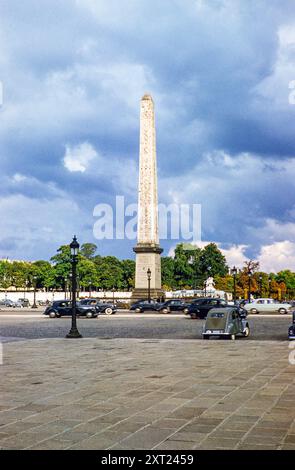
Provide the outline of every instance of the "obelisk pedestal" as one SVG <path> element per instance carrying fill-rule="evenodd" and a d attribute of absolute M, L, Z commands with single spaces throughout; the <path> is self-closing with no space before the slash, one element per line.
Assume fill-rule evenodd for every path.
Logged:
<path fill-rule="evenodd" d="M 140 146 L 139 169 L 138 206 L 138 222 L 137 245 L 133 249 L 136 254 L 136 267 L 135 288 L 132 294 L 132 300 L 147 299 L 150 293 L 151 299 L 156 299 L 163 298 L 164 292 L 161 288 L 161 262 L 160 255 L 163 251 L 160 247 L 159 243 L 158 222 L 158 204 L 157 181 L 156 144 L 154 105 L 151 95 L 144 95 L 141 100 L 140 119 Z M 148 273 L 148 268 L 150 271 L 150 290 L 149 288 Z"/>

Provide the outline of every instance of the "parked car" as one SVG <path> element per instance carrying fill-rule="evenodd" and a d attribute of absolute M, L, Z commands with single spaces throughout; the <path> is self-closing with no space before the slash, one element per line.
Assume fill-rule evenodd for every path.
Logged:
<path fill-rule="evenodd" d="M 189 304 L 180 299 L 173 299 L 169 300 L 168 300 L 159 306 L 158 311 L 162 312 L 163 313 L 169 313 L 172 311 L 183 311 L 183 312 L 187 310 L 189 306 Z"/>
<path fill-rule="evenodd" d="M 3 299 L 5 300 L 0 300 L 0 308 L 21 308 L 23 307 L 21 303 L 12 301 L 13 300 L 7 299 Z"/>
<path fill-rule="evenodd" d="M 288 334 L 289 340 L 295 340 L 295 311 L 293 311 L 292 320 L 292 324 L 289 328 Z"/>
<path fill-rule="evenodd" d="M 155 302 L 157 301 L 151 300 L 150 302 L 147 300 L 141 300 L 131 305 L 130 310 L 135 310 L 136 313 L 142 313 L 146 311 L 159 311 L 163 304 L 164 303 Z"/>
<path fill-rule="evenodd" d="M 107 315 L 111 315 L 116 313 L 117 311 L 117 307 L 113 303 L 105 302 L 102 301 L 98 299 L 92 298 L 86 298 L 88 299 L 83 299 L 78 303 L 82 306 L 93 306 L 96 308 L 96 312 L 99 313 L 104 313 Z"/>
<path fill-rule="evenodd" d="M 227 306 L 227 302 L 225 300 L 217 298 L 200 298 L 195 300 L 189 305 L 188 310 L 186 313 L 191 316 L 192 319 L 204 319 L 212 308 L 223 308 Z"/>
<path fill-rule="evenodd" d="M 45 309 L 44 314 L 49 316 L 51 318 L 58 318 L 64 316 L 70 316 L 72 313 L 72 302 L 68 300 L 57 300 L 59 301 L 54 301 Z M 78 316 L 84 316 L 88 318 L 93 318 L 98 316 L 99 312 L 96 310 L 96 306 L 90 305 L 82 305 L 77 301 L 76 310 Z"/>
<path fill-rule="evenodd" d="M 250 335 L 250 329 L 249 324 L 247 320 L 247 313 L 244 309 L 240 309 L 236 307 L 228 307 L 224 308 L 214 308 L 209 311 L 206 320 L 205 324 L 203 328 L 203 339 L 208 339 L 212 336 L 226 337 L 234 340 L 237 335 L 247 337 Z"/>
<path fill-rule="evenodd" d="M 291 304 L 282 303 L 278 302 L 271 298 L 259 298 L 252 302 L 247 304 L 243 307 L 251 314 L 267 313 L 275 313 L 286 314 L 291 312 L 293 308 Z"/>
<path fill-rule="evenodd" d="M 30 303 L 28 299 L 24 298 L 19 298 L 17 302 L 21 304 L 24 307 L 29 307 L 30 305 Z"/>

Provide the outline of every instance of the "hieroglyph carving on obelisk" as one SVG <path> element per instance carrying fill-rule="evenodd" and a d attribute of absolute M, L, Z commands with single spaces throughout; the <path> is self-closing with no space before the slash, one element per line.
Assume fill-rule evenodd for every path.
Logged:
<path fill-rule="evenodd" d="M 159 244 L 158 227 L 158 212 L 157 207 L 158 203 L 157 184 L 156 140 L 155 128 L 154 104 L 152 99 L 149 95 L 145 95 L 141 101 L 140 124 L 140 151 L 139 172 L 138 205 L 138 243 L 146 243 Z"/>
<path fill-rule="evenodd" d="M 161 293 L 161 265 L 160 254 L 162 250 L 159 245 L 158 220 L 158 203 L 157 180 L 156 141 L 154 105 L 151 95 L 144 95 L 141 100 L 140 117 L 140 146 L 139 169 L 138 206 L 138 224 L 137 245 L 134 249 L 136 256 L 136 269 L 135 290 L 143 295 L 147 287 L 147 270 L 150 269 L 151 273 L 151 286 L 154 296 L 159 296 Z"/>

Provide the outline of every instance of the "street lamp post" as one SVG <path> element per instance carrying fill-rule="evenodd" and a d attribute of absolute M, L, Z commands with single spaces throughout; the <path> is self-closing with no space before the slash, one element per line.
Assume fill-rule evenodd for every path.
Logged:
<path fill-rule="evenodd" d="M 6 274 L 4 274 L 3 279 L 5 287 L 5 302 L 7 299 L 7 287 L 6 283 L 7 279 Z"/>
<path fill-rule="evenodd" d="M 262 282 L 263 278 L 261 274 L 259 276 L 259 294 L 261 298 L 262 296 Z"/>
<path fill-rule="evenodd" d="M 26 298 L 26 292 L 28 285 L 28 280 L 25 280 L 24 291 L 24 301 Z"/>
<path fill-rule="evenodd" d="M 147 271 L 148 287 L 148 301 L 150 304 L 151 300 L 150 286 L 151 280 L 151 271 L 149 267 Z"/>
<path fill-rule="evenodd" d="M 36 299 L 36 292 L 37 280 L 37 276 L 35 275 L 33 276 L 34 286 L 34 297 L 33 304 L 31 308 L 37 309 L 35 308 L 37 308 Z"/>
<path fill-rule="evenodd" d="M 252 274 L 251 270 L 248 270 L 248 274 L 247 272 L 248 276 L 248 300 L 250 304 L 251 301 L 251 278 Z"/>
<path fill-rule="evenodd" d="M 92 286 L 90 282 L 88 287 L 89 289 L 89 298 L 91 298 L 91 292 L 92 294 L 91 288 Z"/>
<path fill-rule="evenodd" d="M 114 305 L 115 299 L 115 287 L 112 288 L 113 303 Z"/>
<path fill-rule="evenodd" d="M 65 296 L 65 300 L 67 300 L 67 279 L 65 276 L 64 281 L 64 286 Z"/>
<path fill-rule="evenodd" d="M 231 271 L 231 275 L 232 273 L 234 283 L 233 288 L 233 299 L 235 303 L 236 301 L 236 282 L 237 268 L 234 266 Z"/>
<path fill-rule="evenodd" d="M 72 271 L 72 321 L 71 328 L 70 332 L 66 336 L 66 338 L 82 338 L 82 336 L 79 332 L 77 328 L 76 307 L 76 302 L 77 280 L 77 273 L 76 266 L 77 268 L 78 258 L 79 244 L 75 235 L 70 245 L 71 252 L 72 258 L 71 257 Z"/>
<path fill-rule="evenodd" d="M 268 282 L 268 292 L 270 298 L 271 295 L 271 285 L 272 279 L 269 275 Z"/>

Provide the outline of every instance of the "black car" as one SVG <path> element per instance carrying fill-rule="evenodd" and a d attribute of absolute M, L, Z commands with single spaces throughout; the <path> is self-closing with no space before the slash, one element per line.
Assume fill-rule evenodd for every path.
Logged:
<path fill-rule="evenodd" d="M 172 299 L 162 303 L 158 309 L 158 311 L 159 311 L 163 313 L 169 313 L 172 311 L 180 311 L 184 312 L 188 310 L 189 304 L 180 299 Z"/>
<path fill-rule="evenodd" d="M 293 311 L 292 320 L 292 324 L 289 328 L 288 334 L 289 340 L 295 340 L 295 311 Z"/>
<path fill-rule="evenodd" d="M 159 311 L 160 309 L 163 305 L 163 303 L 155 302 L 157 301 L 151 300 L 150 302 L 147 300 L 140 300 L 142 301 L 135 302 L 135 303 L 131 305 L 130 310 L 135 310 L 136 313 L 141 313 L 147 311 Z"/>
<path fill-rule="evenodd" d="M 49 316 L 51 318 L 58 318 L 64 316 L 70 316 L 72 313 L 72 302 L 68 300 L 59 300 L 53 302 L 45 309 L 44 314 Z M 82 305 L 77 301 L 76 310 L 78 316 L 84 316 L 88 318 L 93 318 L 97 317 L 99 313 L 96 309 L 96 306 L 88 305 Z"/>
<path fill-rule="evenodd" d="M 113 303 L 105 302 L 102 301 L 98 299 L 92 298 L 86 298 L 88 299 L 83 299 L 78 303 L 82 306 L 92 306 L 96 308 L 96 312 L 99 313 L 104 313 L 107 315 L 111 315 L 116 313 L 117 309 L 117 308 Z"/>
<path fill-rule="evenodd" d="M 223 308 L 228 306 L 226 301 L 222 299 L 214 298 L 200 298 L 195 300 L 189 305 L 188 309 L 187 314 L 191 316 L 192 319 L 202 319 L 206 318 L 208 312 L 213 308 Z"/>

